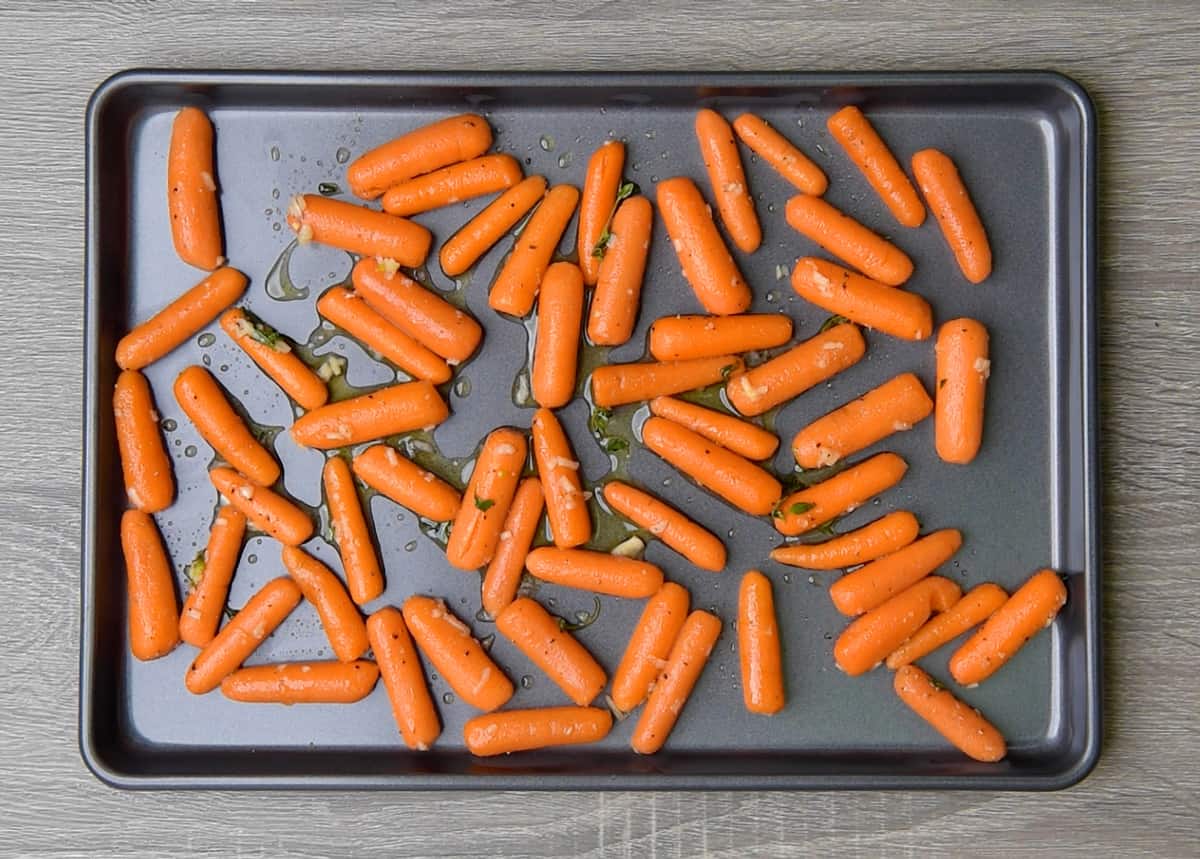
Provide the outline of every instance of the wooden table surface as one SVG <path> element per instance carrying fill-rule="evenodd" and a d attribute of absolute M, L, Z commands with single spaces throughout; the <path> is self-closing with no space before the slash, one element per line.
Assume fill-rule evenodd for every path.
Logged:
<path fill-rule="evenodd" d="M 1052 845 L 1055 855 L 1195 856 L 1200 822 L 1200 670 L 1200 505 L 1196 498 L 1200 416 L 1200 284 L 1200 111 L 1200 15 L 1186 2 L 1127 3 L 1108 13 L 1063 0 L 1022 3 L 925 0 L 881 8 L 861 1 L 832 5 L 745 0 L 738 3 L 421 3 L 394 10 L 372 2 L 250 4 L 6 1 L 0 7 L 5 46 L 0 62 L 0 361 L 5 370 L 0 410 L 0 758 L 0 855 L 391 855 L 556 856 L 1024 855 Z M 1095 773 L 1075 789 L 1050 795 L 969 793 L 348 794 L 124 793 L 103 786 L 85 768 L 76 749 L 84 161 L 83 120 L 86 97 L 117 70 L 137 66 L 398 69 L 958 69 L 1055 68 L 1088 87 L 1098 106 L 1100 134 L 1100 306 L 1104 496 L 1106 700 L 1105 750 Z"/>

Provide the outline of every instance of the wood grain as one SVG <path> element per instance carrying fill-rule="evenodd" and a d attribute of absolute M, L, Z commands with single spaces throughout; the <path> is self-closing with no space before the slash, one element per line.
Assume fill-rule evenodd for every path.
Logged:
<path fill-rule="evenodd" d="M 6 368 L 0 430 L 6 467 L 0 477 L 0 760 L 0 854 L 73 856 L 388 855 L 606 856 L 1026 855 L 1052 843 L 1055 855 L 1193 856 L 1200 813 L 1200 693 L 1195 684 L 1200 608 L 1200 513 L 1195 480 L 1200 446 L 1200 298 L 1196 238 L 1200 233 L 1200 121 L 1194 107 L 1200 18 L 1186 2 L 1125 3 L 1117 13 L 1063 0 L 1024 4 L 922 0 L 884 8 L 866 2 L 697 4 L 468 2 L 415 4 L 391 11 L 371 2 L 258 4 L 10 2 L 0 9 L 7 45 L 0 63 L 0 271 L 0 364 Z M 1096 772 L 1079 788 L 1051 795 L 943 793 L 430 795 L 169 793 L 131 794 L 106 789 L 85 770 L 76 748 L 84 109 L 88 94 L 111 72 L 133 67 L 830 69 L 1055 68 L 1080 79 L 1098 102 L 1101 133 L 1101 369 L 1105 502 L 1106 750 Z"/>

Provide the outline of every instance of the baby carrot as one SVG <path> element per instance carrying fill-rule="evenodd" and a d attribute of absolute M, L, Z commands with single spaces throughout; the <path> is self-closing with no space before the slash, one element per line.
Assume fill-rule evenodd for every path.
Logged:
<path fill-rule="evenodd" d="M 478 716 L 467 721 L 464 726 L 464 740 L 468 750 L 473 756 L 484 757 L 558 746 L 592 743 L 603 739 L 611 729 L 613 715 L 604 708 L 560 706 L 534 709 L 512 710 Z"/>
<path fill-rule="evenodd" d="M 739 590 L 737 634 L 744 702 L 748 712 L 766 715 L 777 713 L 784 707 L 785 698 L 780 639 L 770 580 L 758 570 L 751 570 L 742 577 Z"/>
<path fill-rule="evenodd" d="M 915 154 L 912 159 L 912 168 L 923 195 L 931 208 L 964 276 L 972 283 L 980 283 L 990 275 L 992 264 L 991 249 L 982 223 L 955 165 L 949 157 L 937 150 L 927 149 Z"/>
<path fill-rule="evenodd" d="M 827 126 L 830 133 L 846 151 L 850 158 L 898 221 L 906 227 L 919 227 L 925 219 L 925 210 L 913 186 L 894 156 L 872 125 L 856 106 L 846 106 L 827 119 Z"/>
<path fill-rule="evenodd" d="M 1006 744 L 1000 732 L 977 711 L 957 698 L 948 690 L 938 687 L 923 670 L 907 664 L 899 669 L 894 678 L 894 689 L 904 703 L 958 749 L 973 759 L 985 762 L 997 762 L 1006 755 Z"/>
<path fill-rule="evenodd" d="M 534 415 L 532 421 L 532 444 L 535 461 L 545 495 L 545 505 L 554 543 L 561 548 L 570 548 L 587 542 L 592 536 L 592 524 L 579 473 L 580 466 L 560 423 L 550 409 L 541 408 Z"/>
<path fill-rule="evenodd" d="M 445 360 L 411 337 L 376 311 L 359 295 L 343 286 L 335 286 L 322 295 L 315 305 L 319 313 L 414 378 L 428 380 L 436 385 L 450 380 L 451 371 Z"/>
<path fill-rule="evenodd" d="M 896 511 L 880 518 L 863 527 L 820 543 L 785 545 L 770 552 L 771 559 L 783 564 L 815 570 L 833 570 L 865 563 L 897 551 L 912 543 L 919 531 L 919 525 L 915 516 L 907 511 Z"/>
<path fill-rule="evenodd" d="M 535 577 L 554 584 L 623 598 L 646 598 L 657 592 L 664 582 L 661 570 L 649 562 L 601 552 L 577 549 L 566 549 L 546 546 L 532 550 L 526 557 L 526 567 Z"/>
<path fill-rule="evenodd" d="M 365 257 L 377 257 L 393 260 L 400 265 L 414 268 L 423 264 L 430 250 L 432 236 L 428 229 L 412 221 L 386 213 L 319 195 L 305 194 L 292 197 L 286 212 L 287 223 L 296 234 L 300 245 L 313 241 Z"/>
<path fill-rule="evenodd" d="M 284 546 L 281 557 L 285 568 L 300 588 L 306 600 L 316 608 L 335 657 L 342 662 L 349 662 L 359 658 L 369 647 L 364 621 L 338 576 L 316 558 L 293 546 Z"/>
<path fill-rule="evenodd" d="M 515 600 L 496 617 L 496 629 L 508 639 L 540 669 L 578 706 L 584 706 L 592 702 L 601 692 L 607 681 L 606 673 L 594 657 L 539 604 L 531 599 L 522 597 Z"/>
<path fill-rule="evenodd" d="M 301 592 L 295 583 L 286 577 L 279 577 L 265 584 L 198 654 L 187 671 L 185 682 L 187 689 L 194 694 L 204 694 L 216 688 L 224 678 L 237 669 L 282 622 L 300 602 Z"/>
<path fill-rule="evenodd" d="M 464 494 L 465 501 L 459 507 L 446 549 L 447 560 L 451 565 L 464 570 L 473 570 L 488 563 L 494 555 L 527 458 L 528 450 L 524 434 L 513 429 L 501 428 L 490 433 L 480 451 Z"/>
<path fill-rule="evenodd" d="M 842 577 L 830 587 L 830 596 L 836 608 L 843 614 L 853 616 L 869 611 L 922 579 L 953 556 L 962 545 L 961 533 L 955 529 L 944 529 L 932 533 L 888 555 L 882 557 Z"/>
<path fill-rule="evenodd" d="M 609 240 L 603 249 L 603 258 L 599 262 L 596 286 L 592 297 L 587 326 L 588 337 L 594 344 L 614 346 L 627 342 L 631 336 L 636 322 L 652 232 L 653 210 L 649 200 L 641 196 L 633 196 L 620 203 L 612 219 Z"/>
<path fill-rule="evenodd" d="M 248 284 L 247 276 L 234 269 L 222 266 L 145 322 L 137 326 L 120 340 L 116 349 L 116 362 L 123 369 L 141 369 L 169 353 L 202 329 L 242 295 Z"/>
<path fill-rule="evenodd" d="M 438 522 L 454 520 L 462 501 L 460 494 L 449 484 L 400 454 L 393 448 L 384 444 L 375 444 L 353 458 L 352 467 L 354 474 L 368 485 L 395 502 L 419 515 Z"/>
<path fill-rule="evenodd" d="M 894 670 L 922 658 L 969 629 L 983 622 L 1002 606 L 1009 596 L 1001 587 L 991 583 L 984 583 L 972 589 L 948 610 L 932 618 L 907 641 L 888 656 L 886 662 L 887 667 Z"/>
<path fill-rule="evenodd" d="M 933 404 L 917 377 L 911 373 L 903 373 L 811 423 L 794 436 L 792 447 L 797 462 L 803 469 L 832 465 L 846 456 L 870 446 L 895 432 L 908 430 L 931 413 Z"/>
<path fill-rule="evenodd" d="M 544 277 L 537 307 L 537 326 L 531 373 L 531 386 L 533 397 L 539 405 L 549 408 L 557 408 L 565 405 L 573 398 L 576 381 L 580 334 L 584 310 L 584 289 L 582 276 L 578 267 L 568 262 L 558 262 L 549 266 Z"/>
<path fill-rule="evenodd" d="M 226 505 L 219 508 L 212 526 L 205 551 L 191 566 L 188 577 L 199 575 L 185 601 L 179 619 L 179 634 L 184 642 L 197 647 L 205 647 L 216 634 L 225 605 L 230 584 L 238 564 L 247 522 L 245 515 L 231 506 Z"/>
<path fill-rule="evenodd" d="M 732 128 L 724 118 L 711 109 L 702 109 L 696 115 L 695 128 L 700 150 L 720 216 L 728 234 L 743 252 L 752 253 L 761 245 L 762 234 Z"/>
<path fill-rule="evenodd" d="M 929 337 L 933 329 L 932 311 L 927 301 L 917 294 L 882 284 L 826 261 L 810 257 L 799 259 L 792 273 L 791 281 L 794 291 L 806 300 L 828 311 L 870 328 L 907 340 L 922 340 Z"/>
<path fill-rule="evenodd" d="M 366 621 L 367 634 L 392 708 L 393 716 L 406 746 L 417 751 L 427 751 L 440 734 L 441 728 L 416 649 L 400 611 L 388 605 L 373 614 Z"/>
<path fill-rule="evenodd" d="M 511 253 L 493 282 L 489 296 L 489 306 L 497 311 L 520 317 L 527 315 L 532 308 L 542 280 L 572 217 L 579 199 L 579 191 L 574 186 L 563 184 L 551 188 L 527 222 L 519 235 Z"/>
<path fill-rule="evenodd" d="M 1067 592 L 1062 580 L 1054 570 L 1043 569 L 1026 581 L 984 624 L 976 633 L 954 653 L 949 662 L 950 671 L 957 683 L 966 686 L 973 686 L 988 678 L 1010 660 L 1022 646 L 1040 630 L 1050 626 L 1067 599 Z"/>
<path fill-rule="evenodd" d="M 451 205 L 462 201 L 508 189 L 523 179 L 521 167 L 512 156 L 505 154 L 487 155 L 440 169 L 393 186 L 386 191 L 381 199 L 384 212 L 399 216 L 408 216 Z"/>
<path fill-rule="evenodd" d="M 717 383 L 741 370 L 743 366 L 741 359 L 729 354 L 714 357 L 675 361 L 616 364 L 599 367 L 594 370 L 591 377 L 592 398 L 597 406 L 610 407 L 698 389 Z"/>
<path fill-rule="evenodd" d="M 852 677 L 868 672 L 878 665 L 893 651 L 913 635 L 933 613 L 948 610 L 961 596 L 961 590 L 957 584 L 945 578 L 934 576 L 920 581 L 858 618 L 847 627 L 835 642 L 834 655 L 837 666 Z"/>
<path fill-rule="evenodd" d="M 709 440 L 750 460 L 765 460 L 774 454 L 779 444 L 779 437 L 755 425 L 726 414 L 675 398 L 659 396 L 649 402 L 651 414 L 670 420 L 687 428 Z"/>
<path fill-rule="evenodd" d="M 717 229 L 707 205 L 692 180 L 685 177 L 675 177 L 659 183 L 656 190 L 657 201 L 661 216 L 681 264 L 683 274 L 706 313 L 725 315 L 743 313 L 749 306 L 753 296 Z"/>
<path fill-rule="evenodd" d="M 872 497 L 898 483 L 907 470 L 907 463 L 894 453 L 881 453 L 850 467 L 826 480 L 790 495 L 781 502 L 774 514 L 774 523 L 777 530 L 786 536 L 795 536 L 808 531 L 860 506 Z"/>
<path fill-rule="evenodd" d="M 769 349 L 784 344 L 791 338 L 793 326 L 790 318 L 780 314 L 746 314 L 723 317 L 696 315 L 663 317 L 653 322 L 649 334 L 649 351 L 657 361 L 673 361 L 720 356 Z"/>
<path fill-rule="evenodd" d="M 663 747 L 704 668 L 721 631 L 721 621 L 707 612 L 698 610 L 692 612 L 685 621 L 672 647 L 666 663 L 651 690 L 648 701 L 636 725 L 631 741 L 632 749 L 639 754 L 653 754 Z"/>
<path fill-rule="evenodd" d="M 986 386 L 990 373 L 988 330 L 980 323 L 972 319 L 960 318 L 943 323 L 934 348 L 937 360 L 935 399 L 935 443 L 938 454 L 946 462 L 965 464 L 973 460 L 979 449 L 982 437 Z"/>
<path fill-rule="evenodd" d="M 471 633 L 470 629 L 449 610 L 443 600 L 419 595 L 408 597 L 403 606 L 403 618 L 419 649 L 460 698 L 473 707 L 488 712 L 503 706 L 511 697 L 514 690 L 512 684 Z"/>
<path fill-rule="evenodd" d="M 644 700 L 670 654 L 672 646 L 687 617 L 689 605 L 689 593 L 677 583 L 667 582 L 648 601 L 630 637 L 624 653 L 612 680 L 611 700 L 618 711 L 629 712 Z"/>
<path fill-rule="evenodd" d="M 800 195 L 789 199 L 785 211 L 786 219 L 793 228 L 832 254 L 841 258 L 870 278 L 891 286 L 901 285 L 912 275 L 913 265 L 909 257 L 897 247 L 835 208 L 822 198 Z"/>
<path fill-rule="evenodd" d="M 252 317 L 240 308 L 232 308 L 221 315 L 220 324 L 227 335 L 293 400 L 306 410 L 318 408 L 328 400 L 328 391 L 323 380 L 298 357 L 287 342 L 272 328 Z"/>
<path fill-rule="evenodd" d="M 213 270 L 223 264 L 221 227 L 214 166 L 213 127 L 205 112 L 193 107 L 186 107 L 178 113 L 173 122 L 167 162 L 168 190 L 168 208 L 174 245 L 178 255 L 184 262 L 202 269 Z"/>
<path fill-rule="evenodd" d="M 323 471 L 323 484 L 334 537 L 345 572 L 347 587 L 355 603 L 362 605 L 380 596 L 384 588 L 383 576 L 350 468 L 343 458 L 335 456 L 326 461 Z"/>
<path fill-rule="evenodd" d="M 305 512 L 281 496 L 261 485 L 257 485 L 232 469 L 219 467 L 209 471 L 210 480 L 219 492 L 257 528 L 286 545 L 299 545 L 312 537 L 313 523 Z"/>
<path fill-rule="evenodd" d="M 679 511 L 652 495 L 620 481 L 613 480 L 604 485 L 603 496 L 610 507 L 659 539 L 698 567 L 715 572 L 722 570 L 726 561 L 726 550 L 718 538 Z"/>
<path fill-rule="evenodd" d="M 858 362 L 865 354 L 866 344 L 856 325 L 843 323 L 821 332 L 766 362 L 734 376 L 726 384 L 725 391 L 730 402 L 743 416 L 756 416 L 792 399 Z"/>
<path fill-rule="evenodd" d="M 820 196 L 827 189 L 828 181 L 823 171 L 780 133 L 755 114 L 747 113 L 738 117 L 732 124 L 739 139 L 795 187 L 804 193 Z"/>
<path fill-rule="evenodd" d="M 460 114 L 425 125 L 372 149 L 355 159 L 347 168 L 347 179 L 353 194 L 364 199 L 374 199 L 391 187 L 419 175 L 426 174 L 446 166 L 482 155 L 492 145 L 492 130 L 483 117 L 475 114 Z"/>
<path fill-rule="evenodd" d="M 374 310 L 413 339 L 452 364 L 462 363 L 474 354 L 482 337 L 482 327 L 472 317 L 398 271 L 386 260 L 362 259 L 353 267 L 351 277 L 355 290 Z"/>
<path fill-rule="evenodd" d="M 577 255 L 585 283 L 590 286 L 597 284 L 601 257 L 596 255 L 597 249 L 606 250 L 601 243 L 602 235 L 613 218 L 622 177 L 625 158 L 625 145 L 618 140 L 608 140 L 595 150 L 588 162 L 580 204 L 577 244 Z"/>
<path fill-rule="evenodd" d="M 544 496 L 540 480 L 534 476 L 522 480 L 513 499 L 498 539 L 497 547 L 485 573 L 482 584 L 482 604 L 485 612 L 494 617 L 514 600 L 523 573 L 527 554 L 540 524 L 544 505 Z"/>
<path fill-rule="evenodd" d="M 174 394 L 184 412 L 192 421 L 201 435 L 223 459 L 252 481 L 264 487 L 275 483 L 280 477 L 280 466 L 266 449 L 254 436 L 226 399 L 222 390 L 210 373 L 202 367 L 193 365 L 181 372 L 174 384 Z"/>
<path fill-rule="evenodd" d="M 132 506 L 147 513 L 159 512 L 169 506 L 174 496 L 175 487 L 170 459 L 159 431 L 158 418 L 149 384 L 141 373 L 135 370 L 125 370 L 119 374 L 113 393 L 113 407 L 118 445 L 127 497 Z"/>
<path fill-rule="evenodd" d="M 439 257 L 444 274 L 455 277 L 465 272 L 503 237 L 506 232 L 513 227 L 544 197 L 547 183 L 543 176 L 530 176 L 506 191 L 488 205 L 442 245 Z"/>
<path fill-rule="evenodd" d="M 445 420 L 450 415 L 447 406 L 435 387 L 429 381 L 419 380 L 389 386 L 366 394 L 326 405 L 307 413 L 295 421 L 290 431 L 297 444 L 320 449 L 330 449 L 352 445 L 418 429 L 430 429 Z"/>
<path fill-rule="evenodd" d="M 357 660 L 350 662 L 324 661 L 257 665 L 236 670 L 221 680 L 221 691 L 229 699 L 240 702 L 292 704 L 305 703 L 347 704 L 359 701 L 372 691 L 379 677 L 379 669 L 373 661 Z"/>
<path fill-rule="evenodd" d="M 128 605 L 128 631 L 131 651 L 135 658 L 145 661 L 158 658 L 172 651 L 180 642 L 176 597 L 171 564 L 154 521 L 150 515 L 140 510 L 127 510 L 122 514 L 120 532 L 125 563 Z"/>
<path fill-rule="evenodd" d="M 662 418 L 650 417 L 641 428 L 645 446 L 704 487 L 750 515 L 769 515 L 782 494 L 782 485 L 771 474 L 737 454 L 723 448 L 686 428 Z"/>

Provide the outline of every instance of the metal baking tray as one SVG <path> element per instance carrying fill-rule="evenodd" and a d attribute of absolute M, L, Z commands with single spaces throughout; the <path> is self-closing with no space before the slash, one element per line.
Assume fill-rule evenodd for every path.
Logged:
<path fill-rule="evenodd" d="M 1074 784 L 1094 766 L 1100 747 L 1100 592 L 1095 328 L 1095 116 L 1087 93 L 1055 73 L 642 74 L 322 73 L 132 71 L 107 80 L 92 96 L 87 117 L 86 358 L 80 732 L 83 758 L 100 779 L 121 787 L 610 789 L 917 788 L 1052 789 Z M 526 172 L 580 185 L 589 153 L 611 135 L 628 141 L 627 176 L 650 194 L 657 180 L 684 173 L 708 188 L 691 126 L 698 107 L 758 112 L 815 158 L 831 179 L 827 199 L 900 243 L 917 265 L 908 287 L 929 298 L 938 320 L 971 314 L 992 330 L 993 366 L 984 447 L 970 468 L 945 465 L 933 453 L 932 420 L 877 447 L 903 454 L 911 468 L 900 485 L 842 522 L 852 528 L 895 508 L 913 509 L 927 530 L 954 525 L 964 532 L 965 546 L 943 572 L 967 586 L 990 580 L 1012 589 L 1043 564 L 1067 573 L 1070 599 L 1058 621 L 985 685 L 956 692 L 994 721 L 1011 745 L 1002 764 L 974 763 L 952 749 L 898 701 L 884 669 L 853 680 L 833 668 L 831 642 L 845 625 L 825 593 L 831 574 L 810 575 L 765 560 L 777 537 L 769 522 L 743 516 L 694 486 L 646 451 L 634 450 L 627 471 L 726 539 L 731 561 L 722 575 L 699 571 L 653 541 L 647 556 L 724 619 L 726 631 L 666 747 L 658 756 L 638 757 L 627 747 L 634 720 L 622 721 L 601 744 L 480 761 L 464 751 L 460 730 L 471 713 L 437 676 L 431 682 L 445 730 L 431 753 L 409 753 L 399 740 L 382 686 L 357 706 L 253 706 L 186 692 L 182 680 L 192 647 L 143 665 L 128 655 L 118 521 L 124 502 L 111 409 L 115 344 L 123 332 L 201 278 L 173 252 L 164 204 L 165 158 L 172 114 L 188 103 L 205 108 L 214 119 L 227 256 L 253 279 L 244 304 L 300 343 L 319 327 L 312 299 L 348 275 L 350 258 L 337 251 L 306 245 L 281 263 L 292 237 L 282 220 L 289 195 L 343 182 L 345 162 L 386 139 L 439 116 L 469 110 L 484 113 L 496 129 L 496 147 L 522 159 Z M 985 221 L 995 253 L 995 274 L 980 287 L 962 279 L 932 217 L 918 230 L 900 228 L 825 130 L 825 117 L 851 102 L 863 107 L 903 161 L 920 147 L 937 146 L 956 158 Z M 204 361 L 266 433 L 293 420 L 290 404 L 215 328 L 148 368 L 180 486 L 176 503 L 157 518 L 179 569 L 203 546 L 216 498 L 205 475 L 212 453 L 178 411 L 169 384 L 184 365 Z M 460 283 L 445 277 L 432 256 L 424 282 L 465 302 L 486 330 L 484 348 L 446 389 L 454 415 L 435 432 L 443 453 L 465 459 L 495 425 L 528 426 L 532 410 L 514 404 L 513 389 L 528 352 L 525 327 L 486 308 L 487 287 L 512 241 L 503 241 Z M 771 719 L 750 715 L 742 706 L 732 621 L 740 572 L 757 566 L 772 578 L 785 637 L 788 706 Z M 413 591 L 441 595 L 485 639 L 495 627 L 477 619 L 479 577 L 452 570 L 412 516 L 383 498 L 370 500 L 389 587 L 380 603 L 398 604 Z M 765 165 L 746 152 L 748 174 L 766 236 L 758 253 L 736 256 L 755 293 L 754 310 L 787 312 L 806 339 L 827 315 L 795 297 L 786 275 L 797 257 L 820 251 L 784 223 L 783 205 L 793 191 Z M 788 439 L 802 424 L 903 370 L 915 370 L 932 391 L 933 342 L 909 343 L 870 333 L 867 359 L 782 409 L 774 422 L 784 441 L 775 467 L 791 471 Z M 638 328 L 613 361 L 639 357 L 650 321 L 665 314 L 699 311 L 658 222 Z M 599 620 L 578 635 L 611 673 L 642 605 L 606 597 Z M 314 612 L 303 605 L 251 661 L 321 658 L 329 652 Z M 310 505 L 320 504 L 320 453 L 298 449 L 283 431 L 274 438 L 288 493 Z M 496 637 L 492 653 L 519 686 L 512 707 L 561 703 L 561 694 L 506 642 Z M 275 544 L 257 536 L 248 541 L 231 594 L 234 607 L 282 569 Z M 603 478 L 611 461 L 588 431 L 588 404 L 579 399 L 560 412 L 589 479 Z M 348 356 L 350 384 L 370 387 L 396 378 L 351 341 L 323 331 L 315 350 Z M 542 584 L 537 597 L 565 617 L 593 608 L 592 596 Z M 476 201 L 420 216 L 441 241 L 486 201 Z M 948 646 L 924 661 L 936 678 L 947 679 Z M 310 549 L 340 569 L 330 546 L 317 537 Z M 561 251 L 573 249 L 573 224 Z"/>

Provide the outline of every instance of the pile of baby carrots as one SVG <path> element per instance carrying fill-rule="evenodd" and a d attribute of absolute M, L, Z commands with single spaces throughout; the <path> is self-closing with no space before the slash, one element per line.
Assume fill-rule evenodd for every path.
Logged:
<path fill-rule="evenodd" d="M 286 216 L 300 243 L 328 244 L 358 256 L 349 283 L 332 287 L 315 302 L 319 314 L 407 374 L 411 380 L 331 403 L 327 383 L 340 367 L 309 367 L 285 337 L 238 305 L 250 281 L 224 259 L 212 123 L 201 110 L 185 107 L 175 118 L 168 157 L 168 212 L 177 255 L 208 275 L 119 341 L 114 411 L 129 508 L 122 516 L 131 651 L 141 661 L 161 657 L 183 642 L 198 649 L 183 681 L 195 695 L 216 690 L 237 702 L 352 703 L 369 695 L 381 677 L 404 743 L 427 750 L 442 732 L 425 671 L 437 670 L 461 699 L 482 713 L 464 726 L 465 746 L 479 756 L 596 741 L 639 706 L 631 748 L 650 755 L 666 743 L 723 629 L 714 613 L 691 609 L 689 592 L 626 543 L 611 553 L 592 548 L 591 496 L 702 570 L 721 572 L 728 558 L 720 538 L 645 489 L 613 479 L 589 488 L 556 412 L 576 396 L 580 342 L 617 347 L 632 337 L 645 284 L 655 205 L 624 177 L 625 144 L 610 139 L 591 155 L 582 190 L 524 174 L 516 158 L 491 150 L 493 133 L 484 117 L 464 113 L 418 128 L 367 152 L 349 165 L 345 179 L 360 204 L 309 193 L 292 198 Z M 849 459 L 933 414 L 937 454 L 948 463 L 970 464 L 982 444 L 989 361 L 988 331 L 972 318 L 945 320 L 937 331 L 935 396 L 905 372 L 801 428 L 790 444 L 800 473 L 824 468 L 825 479 L 790 492 L 766 466 L 781 440 L 753 420 L 856 364 L 867 352 L 863 329 L 908 340 L 927 340 L 936 328 L 926 300 L 904 288 L 914 264 L 901 249 L 823 200 L 828 178 L 797 146 L 753 113 L 730 122 L 707 108 L 694 121 L 716 215 L 691 177 L 658 182 L 654 201 L 701 314 L 663 317 L 650 326 L 647 360 L 599 367 L 589 377 L 594 406 L 649 405 L 640 443 L 683 474 L 746 515 L 769 517 L 786 541 L 769 558 L 809 570 L 850 570 L 828 588 L 833 605 L 852 620 L 832 647 L 836 666 L 853 677 L 886 663 L 899 698 L 967 756 L 993 762 L 1007 753 L 999 731 L 913 663 L 977 626 L 948 662 L 954 682 L 971 687 L 997 672 L 1066 602 L 1066 588 L 1057 573 L 1042 569 L 1011 595 L 990 582 L 968 591 L 933 572 L 960 548 L 963 536 L 952 527 L 922 535 L 915 515 L 901 510 L 820 542 L 803 540 L 902 481 L 908 464 L 891 451 Z M 175 498 L 174 478 L 144 370 L 217 319 L 224 334 L 304 412 L 289 429 L 297 444 L 329 452 L 321 477 L 343 576 L 304 551 L 315 524 L 280 488 L 281 466 L 244 423 L 219 382 L 202 366 L 189 366 L 175 379 L 172 394 L 221 462 L 208 475 L 220 498 L 205 552 L 188 568 L 189 589 L 179 610 L 173 569 L 154 518 Z M 441 387 L 481 349 L 481 324 L 405 273 L 426 263 L 435 237 L 412 216 L 487 194 L 495 198 L 438 249 L 443 272 L 458 277 L 526 220 L 490 287 L 489 307 L 508 316 L 537 315 L 530 388 L 538 406 L 528 430 L 500 426 L 487 433 L 463 492 L 382 439 L 434 427 L 452 417 Z M 500 632 L 561 689 L 570 705 L 530 710 L 502 710 L 515 691 L 505 671 L 442 600 L 422 595 L 363 612 L 385 592 L 384 574 L 359 494 L 358 481 L 426 519 L 450 524 L 445 552 L 449 566 L 482 573 L 481 604 Z M 930 207 L 964 278 L 980 284 L 992 270 L 988 236 L 952 160 L 933 148 L 912 156 L 914 184 L 862 111 L 847 106 L 829 118 L 827 128 L 903 228 L 919 228 Z M 786 222 L 839 261 L 801 257 L 790 276 L 797 294 L 832 315 L 816 335 L 795 345 L 789 317 L 746 313 L 754 295 L 726 241 L 752 255 L 763 235 L 743 166 L 739 141 L 798 189 L 786 208 Z M 752 569 L 739 582 L 737 636 L 744 704 L 751 713 L 773 715 L 786 705 L 783 639 L 769 577 Z M 519 590 L 525 573 L 543 582 L 646 603 L 612 676 L 556 616 Z M 330 661 L 243 665 L 303 599 L 315 606 L 335 658 Z M 223 626 L 227 597 L 249 527 L 278 541 L 285 575 L 268 582 Z M 720 385 L 729 411 L 700 406 L 678 395 Z M 556 260 L 556 249 L 578 211 L 575 259 Z M 544 515 L 552 540 L 535 547 Z M 743 356 L 764 352 L 773 357 L 749 367 Z"/>

